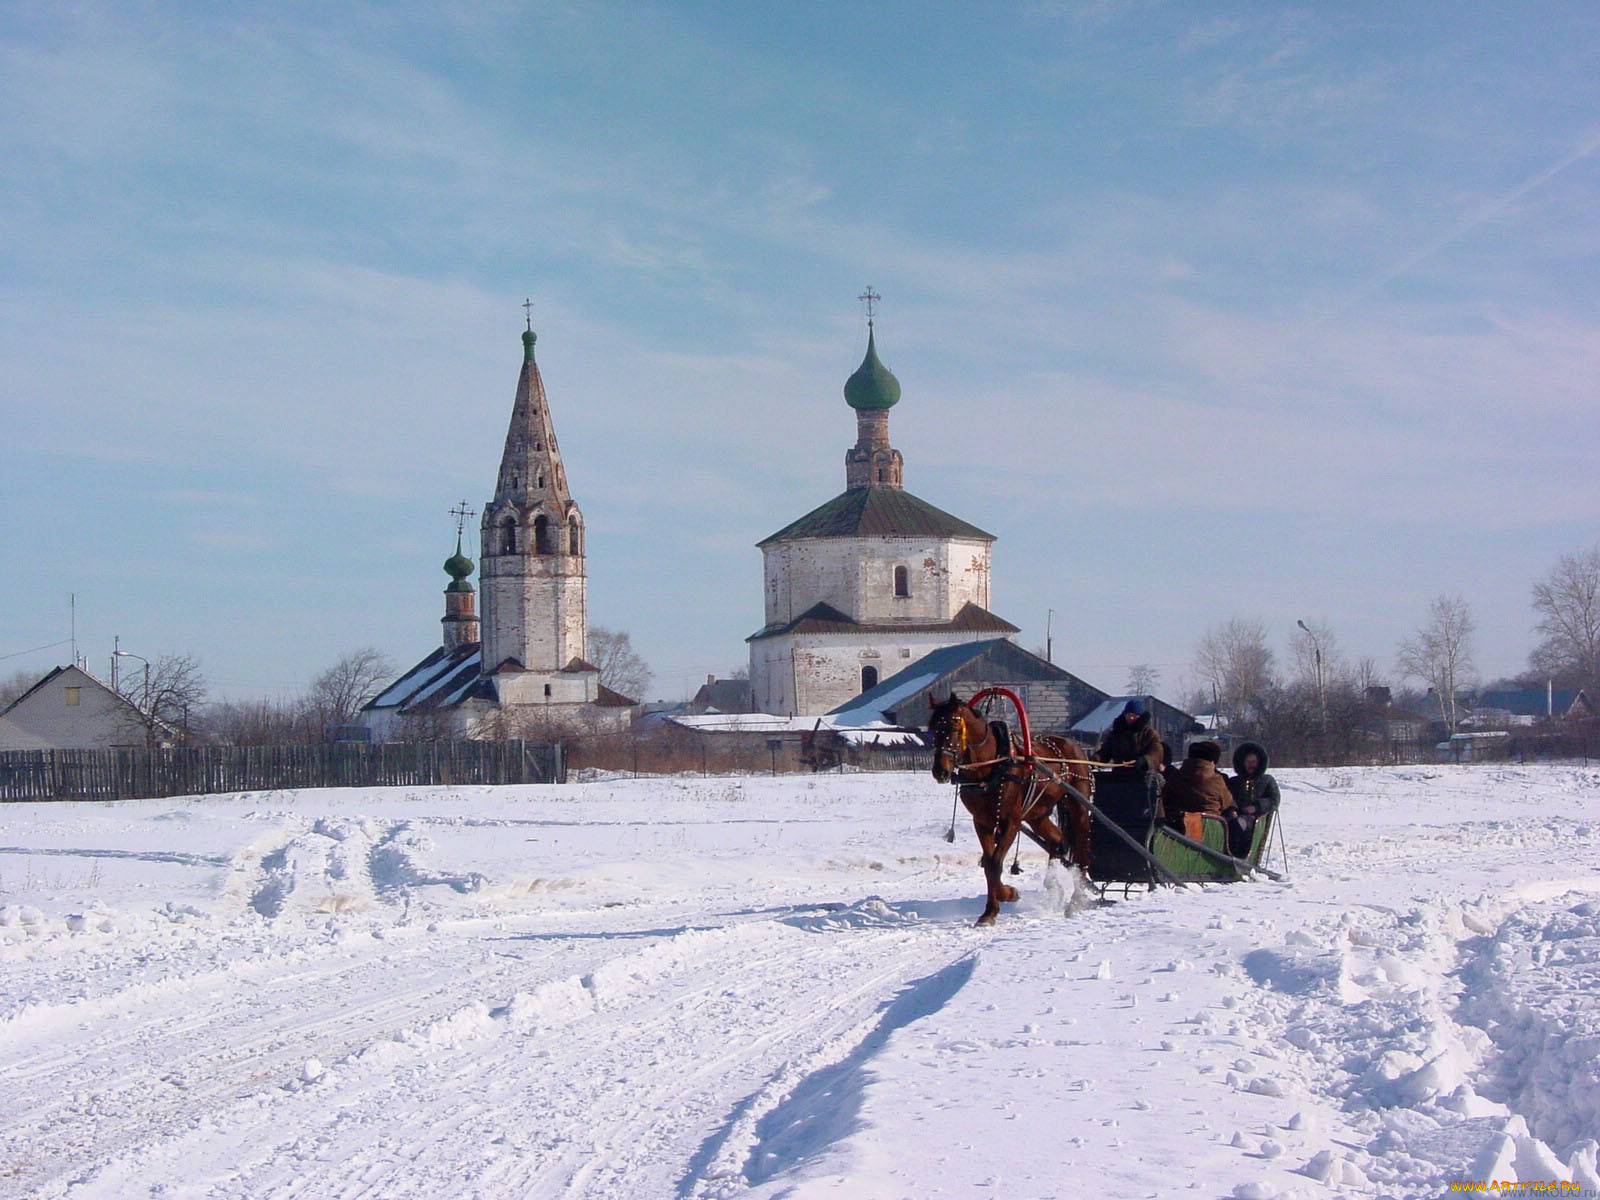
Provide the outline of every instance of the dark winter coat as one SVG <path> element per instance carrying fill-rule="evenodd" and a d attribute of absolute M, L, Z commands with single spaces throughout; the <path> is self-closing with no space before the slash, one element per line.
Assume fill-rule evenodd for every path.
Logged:
<path fill-rule="evenodd" d="M 1263 816 L 1277 808 L 1281 799 L 1278 784 L 1266 770 L 1269 760 L 1266 750 L 1258 744 L 1246 742 L 1239 745 L 1233 755 L 1234 776 L 1227 780 L 1232 805 L 1243 815 L 1252 817 Z M 1255 773 L 1247 775 L 1244 768 L 1244 758 L 1252 752 L 1258 756 L 1258 765 Z"/>
<path fill-rule="evenodd" d="M 1184 812 L 1201 812 L 1219 815 L 1232 803 L 1228 785 L 1214 763 L 1202 758 L 1190 757 L 1168 776 L 1163 798 L 1164 807 L 1169 818 Z"/>
<path fill-rule="evenodd" d="M 1159 773 L 1162 766 L 1164 750 L 1162 740 L 1150 722 L 1148 713 L 1138 715 L 1130 722 L 1125 715 L 1118 717 L 1106 731 L 1094 755 L 1098 761 L 1117 763 L 1146 760 L 1148 771 Z"/>

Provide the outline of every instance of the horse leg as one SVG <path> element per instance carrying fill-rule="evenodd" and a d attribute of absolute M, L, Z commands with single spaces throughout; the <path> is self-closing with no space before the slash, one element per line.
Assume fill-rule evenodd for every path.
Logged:
<path fill-rule="evenodd" d="M 1067 858 L 1068 848 L 1065 836 L 1051 815 L 1055 802 L 1053 797 L 1046 795 L 1023 817 L 1024 821 L 1047 845 L 1047 852 L 1054 858 Z"/>
<path fill-rule="evenodd" d="M 996 852 L 996 827 L 988 818 L 973 812 L 973 824 L 982 852 L 979 862 L 986 880 L 986 906 L 976 925 L 980 926 L 991 925 L 995 922 L 999 909 L 1002 885 L 1000 876 L 1003 854 Z"/>

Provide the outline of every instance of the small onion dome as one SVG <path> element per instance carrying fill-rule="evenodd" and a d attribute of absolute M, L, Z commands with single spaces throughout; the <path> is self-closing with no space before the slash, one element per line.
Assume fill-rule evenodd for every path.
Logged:
<path fill-rule="evenodd" d="M 452 582 L 447 589 L 453 591 L 470 591 L 472 586 L 465 581 L 474 571 L 474 562 L 462 553 L 459 537 L 455 553 L 444 562 L 443 569 L 451 578 Z"/>
<path fill-rule="evenodd" d="M 530 329 L 524 332 L 522 336 L 524 347 L 525 361 L 530 362 L 534 360 L 534 348 L 536 340 L 536 334 Z"/>
<path fill-rule="evenodd" d="M 897 378 L 878 360 L 873 334 L 869 327 L 869 343 L 862 363 L 844 384 L 844 396 L 849 406 L 857 410 L 881 411 L 889 409 L 900 400 L 901 388 Z"/>

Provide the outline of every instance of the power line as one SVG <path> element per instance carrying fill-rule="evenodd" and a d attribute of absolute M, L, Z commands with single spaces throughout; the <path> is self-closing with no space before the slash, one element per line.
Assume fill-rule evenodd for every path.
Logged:
<path fill-rule="evenodd" d="M 1 661 L 69 644 L 72 639 L 68 638 L 31 649 L 0 655 Z"/>

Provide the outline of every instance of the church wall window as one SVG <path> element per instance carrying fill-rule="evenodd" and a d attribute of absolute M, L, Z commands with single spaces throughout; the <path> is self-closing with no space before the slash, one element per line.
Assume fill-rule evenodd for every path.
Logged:
<path fill-rule="evenodd" d="M 500 526 L 500 552 L 510 554 L 516 553 L 516 531 L 514 519 L 508 517 Z"/>
<path fill-rule="evenodd" d="M 877 667 L 872 665 L 866 665 L 861 668 L 861 691 L 865 692 L 876 686 L 879 681 L 879 671 Z"/>
<path fill-rule="evenodd" d="M 580 525 L 575 517 L 569 522 L 569 553 L 574 556 L 579 556 L 583 553 L 582 549 Z"/>
<path fill-rule="evenodd" d="M 904 565 L 893 568 L 893 586 L 894 596 L 898 598 L 907 598 L 911 595 L 908 569 Z"/>
<path fill-rule="evenodd" d="M 535 554 L 546 555 L 555 553 L 554 540 L 551 533 L 549 517 L 542 514 L 535 519 L 534 526 L 534 532 Z"/>
<path fill-rule="evenodd" d="M 550 698 L 552 695 L 552 685 L 547 683 L 548 684 L 543 685 L 543 693 L 546 698 Z"/>

